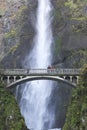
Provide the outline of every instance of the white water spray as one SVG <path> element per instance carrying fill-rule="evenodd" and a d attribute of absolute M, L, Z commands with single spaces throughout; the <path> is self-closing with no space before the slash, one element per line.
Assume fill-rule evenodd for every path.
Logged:
<path fill-rule="evenodd" d="M 43 80 L 45 81 L 33 81 L 29 83 L 27 83 L 23 89 L 22 97 L 20 103 L 21 112 L 25 119 L 26 124 L 29 129 L 35 129 L 39 130 L 44 129 L 51 129 L 52 126 L 54 122 L 55 117 L 54 113 L 51 113 L 48 109 L 48 105 L 49 99 L 52 89 L 52 82 L 47 81 Z M 27 61 L 27 65 L 26 67 L 30 66 L 32 68 L 47 68 L 47 66 L 51 64 L 51 51 L 52 39 L 51 22 L 51 13 L 52 7 L 50 1 L 51 0 L 38 0 L 37 20 L 36 25 L 36 33 L 37 31 L 34 41 L 35 45 L 31 53 L 28 57 Z"/>

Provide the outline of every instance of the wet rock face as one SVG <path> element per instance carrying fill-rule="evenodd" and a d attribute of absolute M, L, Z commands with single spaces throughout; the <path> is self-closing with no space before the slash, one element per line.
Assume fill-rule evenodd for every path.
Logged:
<path fill-rule="evenodd" d="M 65 67 L 65 65 L 68 60 L 66 61 L 70 56 L 69 57 L 70 52 L 71 50 L 71 52 L 75 50 L 77 51 L 82 50 L 87 50 L 87 45 L 86 40 L 87 42 L 87 33 L 86 26 L 87 16 L 84 10 L 85 10 L 85 2 L 77 1 L 72 1 L 64 0 L 58 1 L 60 0 L 56 0 L 52 1 L 54 9 L 53 12 L 54 17 L 52 27 L 53 25 L 53 32 L 54 40 L 53 45 L 54 49 L 53 58 L 53 64 L 59 63 L 59 67 Z M 71 67 L 70 66 L 68 61 L 67 67 Z M 73 63 L 73 59 L 71 62 Z M 77 62 L 76 60 L 75 62 Z"/>
<path fill-rule="evenodd" d="M 18 0 L 12 0 L 14 1 L 8 0 L 3 0 L 1 1 L 0 2 L 0 6 L 2 10 L 0 16 L 0 60 L 3 66 L 8 68 L 12 67 L 19 68 L 17 67 L 22 67 L 22 64 L 21 64 L 24 60 L 27 54 L 32 50 L 33 44 L 33 40 L 35 33 L 36 12 L 37 8 L 38 0 L 22 0 L 24 1 Z M 82 15 L 80 13 L 78 16 L 78 13 L 85 9 L 85 3 L 81 8 L 79 3 L 78 11 L 76 11 L 77 1 L 74 2 L 74 6 L 72 1 L 71 0 L 69 4 L 69 1 L 65 0 L 51 0 L 53 6 L 53 10 L 52 14 L 53 18 L 52 26 L 54 42 L 53 40 L 53 64 L 58 63 L 60 67 L 63 67 L 66 63 L 65 59 L 67 59 L 69 55 L 70 51 L 82 49 L 86 49 L 87 47 L 87 37 L 86 32 L 87 34 L 86 27 L 86 15 L 85 11 Z M 70 8 L 68 7 L 71 6 Z"/>
<path fill-rule="evenodd" d="M 1 19 L 1 25 L 0 27 L 2 28 L 0 36 L 1 37 L 0 42 L 0 55 L 1 53 L 0 60 L 2 65 L 1 65 L 3 68 L 3 63 L 5 68 L 16 67 L 20 67 L 22 66 L 21 63 L 24 59 L 27 54 L 31 48 L 32 47 L 33 39 L 35 33 L 35 29 L 34 29 L 36 18 L 35 14 L 37 7 L 37 2 L 36 0 L 32 1 L 32 0 L 27 1 L 27 0 L 22 1 L 18 0 L 17 2 L 16 0 L 12 1 L 8 0 L 5 2 L 6 6 L 7 7 L 8 7 Z M 3 5 L 3 2 L 2 3 Z"/>
<path fill-rule="evenodd" d="M 0 19 L 0 31 L 1 29 L 0 34 L 0 38 L 1 36 L 0 41 L 0 46 L 1 44 L 0 49 L 0 53 L 1 55 L 0 60 L 2 60 L 5 55 L 7 55 L 10 50 L 10 48 L 16 45 L 19 40 L 20 39 L 16 38 L 16 27 L 18 23 L 17 15 L 20 7 L 23 6 L 23 3 L 18 0 L 19 1 L 13 0 L 15 1 L 5 0 L 1 0 L 0 3 L 1 15 L 2 17 Z"/>

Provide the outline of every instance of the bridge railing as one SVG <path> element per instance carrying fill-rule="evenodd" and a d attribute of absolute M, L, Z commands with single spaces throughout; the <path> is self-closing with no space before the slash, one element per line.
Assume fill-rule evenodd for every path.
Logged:
<path fill-rule="evenodd" d="M 72 75 L 70 74 L 75 75 L 80 75 L 81 73 L 81 69 L 57 69 L 57 71 L 56 69 L 57 73 L 68 75 Z"/>
<path fill-rule="evenodd" d="M 0 75 L 23 75 L 27 74 L 27 70 L 25 69 L 0 69 Z"/>
<path fill-rule="evenodd" d="M 57 69 L 54 68 L 52 69 L 0 69 L 0 75 L 10 75 L 8 76 L 12 75 L 10 76 L 14 75 L 17 76 L 15 75 L 20 75 L 18 76 L 22 75 L 26 76 L 31 75 L 43 74 L 41 75 L 45 74 L 56 75 L 81 75 L 81 69 L 62 69 L 58 68 L 60 69 L 56 68 Z"/>

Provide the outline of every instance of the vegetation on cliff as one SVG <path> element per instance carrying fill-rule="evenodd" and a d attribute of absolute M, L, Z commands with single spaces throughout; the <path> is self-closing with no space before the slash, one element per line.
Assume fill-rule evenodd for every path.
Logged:
<path fill-rule="evenodd" d="M 21 115 L 17 104 L 15 99 L 11 92 L 7 91 L 4 87 L 4 86 L 0 81 L 0 130 L 27 130 L 26 126 L 25 125 L 24 120 Z"/>
<path fill-rule="evenodd" d="M 68 9 L 67 16 L 69 17 L 67 17 L 70 21 L 72 24 L 73 33 L 74 32 L 78 32 L 87 34 L 87 27 L 86 29 L 87 25 L 87 4 L 86 6 L 87 1 L 85 0 L 68 0 L 64 3 L 65 7 Z"/>
<path fill-rule="evenodd" d="M 73 68 L 82 68 L 82 67 L 84 63 L 87 64 L 87 50 L 85 49 L 79 49 L 77 50 L 69 51 L 65 53 L 66 57 L 64 61 L 64 65 L 67 69 L 67 67 L 70 68 L 68 67 Z"/>
<path fill-rule="evenodd" d="M 53 26 L 54 44 L 54 52 L 53 56 L 54 56 L 53 62 L 56 63 L 63 64 L 64 67 L 77 67 L 81 66 L 84 63 L 80 63 L 80 65 L 78 66 L 77 64 L 79 64 L 78 60 L 79 54 L 83 55 L 85 55 L 81 53 L 87 52 L 87 4 L 86 6 L 87 0 L 55 0 L 53 1 L 54 9 L 54 15 Z M 71 60 L 73 56 L 71 55 L 74 55 L 74 56 L 73 60 Z M 77 56 L 76 52 L 77 54 L 78 52 L 78 58 Z M 70 66 L 70 64 L 71 62 L 72 66 Z M 73 54 L 70 53 L 74 52 L 73 53 Z M 69 58 L 71 58 L 70 59 L 66 59 Z M 71 61 L 69 63 L 69 60 Z M 75 55 L 74 54 L 75 51 Z M 74 62 L 75 64 L 73 64 Z M 84 61 L 84 58 L 83 59 Z"/>
<path fill-rule="evenodd" d="M 87 130 L 87 65 L 85 65 L 85 66 L 82 73 L 83 73 L 83 77 L 82 75 L 80 79 L 79 78 L 79 83 L 76 89 L 73 90 L 72 95 L 71 101 L 69 107 L 66 117 L 65 125 L 64 126 L 63 130 Z"/>

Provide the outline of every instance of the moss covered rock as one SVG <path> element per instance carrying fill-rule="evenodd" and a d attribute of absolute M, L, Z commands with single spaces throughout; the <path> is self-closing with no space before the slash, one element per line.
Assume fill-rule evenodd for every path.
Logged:
<path fill-rule="evenodd" d="M 18 106 L 14 97 L 12 94 L 13 93 L 11 93 L 5 89 L 3 84 L 0 82 L 0 130 L 27 130 L 26 126 L 25 125 L 24 119 L 22 117 L 19 110 Z"/>

